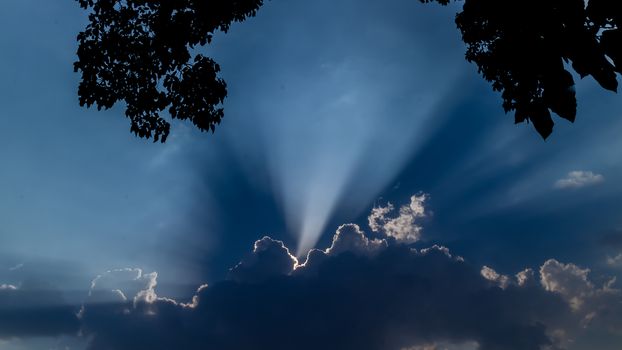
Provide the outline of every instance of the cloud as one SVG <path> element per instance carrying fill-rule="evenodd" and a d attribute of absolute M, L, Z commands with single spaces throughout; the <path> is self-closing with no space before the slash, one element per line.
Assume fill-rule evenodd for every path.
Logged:
<path fill-rule="evenodd" d="M 107 271 L 97 276 L 92 280 L 87 299 L 87 303 L 106 303 L 127 300 L 126 294 L 131 296 L 133 302 L 148 300 L 154 300 L 155 296 L 155 288 L 157 284 L 157 272 L 145 273 L 139 268 L 122 268 Z"/>
<path fill-rule="evenodd" d="M 359 226 L 355 224 L 344 224 L 338 228 L 334 236 L 330 247 L 326 249 L 325 254 L 334 256 L 344 252 L 349 252 L 357 254 L 370 255 L 377 253 L 386 248 L 388 244 L 386 240 L 376 239 L 371 239 L 367 238 Z"/>
<path fill-rule="evenodd" d="M 409 243 L 415 242 L 420 239 L 422 227 L 418 225 L 417 221 L 426 216 L 424 204 L 428 197 L 425 193 L 411 196 L 409 205 L 405 205 L 399 208 L 399 216 L 392 217 L 387 216 L 394 211 L 394 207 L 390 202 L 384 207 L 381 206 L 373 208 L 371 213 L 368 218 L 368 222 L 369 226 L 373 232 L 380 232 L 385 234 L 386 236 L 395 238 L 398 241 Z"/>
<path fill-rule="evenodd" d="M 585 327 L 619 323 L 619 314 L 605 314 L 603 306 L 622 300 L 612 281 L 599 289 L 589 279 L 589 270 L 552 260 L 546 261 L 540 268 L 539 283 L 532 269 L 526 269 L 511 277 L 500 274 L 490 267 L 478 268 L 451 253 L 446 247 L 436 246 L 419 250 L 385 240 L 368 238 L 358 225 L 348 224 L 339 227 L 329 248 L 310 251 L 304 263 L 299 263 L 282 242 L 266 236 L 256 242 L 251 253 L 230 271 L 229 280 L 200 287 L 191 302 L 185 303 L 159 297 L 132 302 L 132 295 L 115 303 L 85 304 L 82 318 L 84 335 L 90 338 L 90 350 L 147 348 L 154 349 L 182 348 L 187 349 L 217 348 L 222 349 L 317 349 L 321 348 L 370 349 L 473 349 L 488 350 L 559 349 Z M 156 274 L 141 289 L 155 291 Z M 138 274 L 124 274 L 130 280 L 119 284 L 130 284 Z M 117 290 L 119 286 L 109 285 L 106 290 Z"/>
<path fill-rule="evenodd" d="M 18 264 L 8 268 L 9 271 L 15 271 L 21 269 L 24 265 L 23 263 L 20 263 Z"/>
<path fill-rule="evenodd" d="M 298 260 L 291 254 L 289 250 L 282 241 L 275 240 L 267 236 L 255 242 L 253 252 L 233 268 L 229 272 L 229 278 L 235 281 L 242 282 L 257 282 L 279 276 L 284 276 L 290 274 L 298 264 Z"/>
<path fill-rule="evenodd" d="M 595 287 L 588 279 L 589 269 L 582 269 L 573 264 L 563 264 L 554 259 L 550 259 L 543 264 L 540 269 L 541 282 L 544 288 L 549 291 L 558 293 L 568 300 L 571 306 L 576 310 L 580 309 L 585 299 L 591 296 L 594 292 Z"/>
<path fill-rule="evenodd" d="M 397 349 L 439 342 L 456 343 L 476 341 L 482 349 L 536 349 L 551 343 L 538 314 L 553 311 L 556 315 L 564 313 L 565 305 L 558 297 L 543 290 L 514 289 L 509 293 L 488 284 L 475 269 L 463 262 L 449 257 L 441 249 L 433 249 L 424 254 L 403 246 L 389 246 L 373 256 L 357 254 L 347 251 L 328 256 L 310 273 L 303 273 L 309 266 L 300 267 L 302 272 L 251 284 L 232 281 L 219 283 L 198 292 L 196 308 L 184 308 L 169 300 L 159 299 L 150 303 L 126 304 L 130 312 L 102 312 L 113 308 L 106 304 L 86 305 L 84 316 L 86 334 L 92 338 L 91 349 L 179 348 L 190 349 L 208 348 L 229 349 L 251 348 L 256 349 L 306 349 L 331 348 Z M 549 310 L 540 308 L 541 303 L 548 304 Z"/>
<path fill-rule="evenodd" d="M 503 289 L 507 288 L 510 283 L 510 278 L 507 276 L 498 273 L 493 269 L 487 266 L 483 266 L 480 272 L 482 276 L 483 277 L 488 280 L 496 283 L 499 287 Z"/>
<path fill-rule="evenodd" d="M 619 254 L 613 257 L 607 257 L 607 264 L 614 267 L 622 266 L 622 253 Z"/>
<path fill-rule="evenodd" d="M 558 189 L 580 188 L 595 185 L 601 183 L 604 181 L 603 175 L 594 173 L 591 171 L 570 171 L 565 178 L 560 179 L 555 182 L 554 187 Z"/>
<path fill-rule="evenodd" d="M 615 288 L 616 281 L 615 277 L 608 280 L 599 288 L 589 279 L 590 269 L 580 267 L 571 263 L 565 264 L 553 259 L 549 259 L 540 268 L 541 284 L 545 290 L 556 293 L 563 297 L 571 307 L 574 313 L 579 319 L 583 327 L 593 323 L 599 328 L 607 329 L 619 334 L 622 330 L 622 291 Z"/>
<path fill-rule="evenodd" d="M 519 272 L 515 275 L 515 276 L 518 286 L 522 287 L 527 285 L 531 283 L 533 283 L 534 277 L 534 272 L 532 269 L 528 268 L 524 270 Z"/>
<path fill-rule="evenodd" d="M 0 339 L 6 339 L 34 337 L 45 337 L 65 335 L 76 335 L 79 329 L 79 323 L 75 314 L 77 310 L 74 306 L 68 305 L 64 302 L 60 292 L 48 286 L 40 286 L 26 283 L 20 285 L 0 284 Z"/>
<path fill-rule="evenodd" d="M 0 314 L 0 337 L 73 334 L 79 329 L 90 350 L 161 349 L 287 349 L 314 350 L 324 348 L 384 350 L 416 349 L 543 350 L 561 349 L 580 336 L 585 329 L 622 332 L 622 298 L 613 278 L 599 286 L 590 277 L 590 269 L 549 259 L 536 271 L 527 268 L 513 275 L 505 275 L 488 266 L 474 266 L 445 247 L 436 245 L 423 249 L 415 249 L 391 239 L 371 239 L 357 224 L 345 224 L 338 228 L 328 249 L 312 249 L 303 263 L 297 260 L 284 243 L 266 236 L 256 241 L 251 252 L 229 271 L 228 280 L 198 287 L 195 295 L 187 300 L 174 300 L 157 295 L 158 273 L 135 268 L 110 270 L 94 278 L 81 309 L 66 307 L 61 301 L 43 293 L 24 294 L 18 300 L 8 294 L 21 292 L 22 285 L 0 287 L 0 312 L 12 305 L 21 305 L 9 320 L 5 311 Z"/>

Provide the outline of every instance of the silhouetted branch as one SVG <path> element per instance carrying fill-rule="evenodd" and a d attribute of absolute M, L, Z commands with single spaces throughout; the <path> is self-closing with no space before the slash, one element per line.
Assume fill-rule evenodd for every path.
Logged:
<path fill-rule="evenodd" d="M 466 59 L 476 64 L 483 77 L 492 84 L 494 90 L 502 93 L 504 111 L 515 111 L 515 123 L 530 121 L 544 139 L 551 134 L 554 125 L 550 111 L 569 121 L 575 121 L 577 107 L 573 77 L 566 69 L 569 65 L 582 78 L 590 75 L 606 90 L 617 91 L 616 72 L 620 73 L 622 65 L 622 32 L 619 25 L 622 20 L 622 2 L 607 0 L 590 0 L 586 7 L 584 0 L 465 0 L 462 11 L 456 15 L 456 23 L 467 46 Z M 450 0 L 436 0 L 440 4 L 447 5 Z M 420 0 L 426 4 L 435 0 Z"/>
<path fill-rule="evenodd" d="M 131 120 L 131 131 L 139 136 L 164 142 L 169 133 L 170 125 L 161 115 L 166 108 L 173 118 L 188 119 L 201 130 L 213 130 L 223 117 L 222 103 L 227 94 L 225 82 L 217 76 L 221 68 L 213 59 L 201 55 L 191 56 L 189 50 L 197 46 L 209 44 L 216 30 L 227 32 L 232 22 L 241 21 L 253 16 L 262 4 L 263 0 L 168 0 L 164 1 L 142 0 L 78 0 L 80 6 L 89 11 L 89 24 L 78 36 L 78 60 L 74 65 L 74 70 L 82 75 L 78 93 L 81 106 L 109 109 L 120 100 L 126 103 L 125 115 Z"/>

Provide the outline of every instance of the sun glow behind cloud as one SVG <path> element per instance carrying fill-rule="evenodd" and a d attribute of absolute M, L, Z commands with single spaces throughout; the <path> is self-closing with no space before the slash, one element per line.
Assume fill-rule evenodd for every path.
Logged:
<path fill-rule="evenodd" d="M 445 89 L 453 85 L 451 79 L 429 91 L 423 82 L 410 82 L 412 88 L 409 92 L 398 91 L 402 84 L 391 86 L 400 80 L 399 71 L 388 71 L 385 76 L 365 77 L 365 66 L 349 62 L 335 67 L 320 67 L 317 78 L 305 77 L 310 82 L 304 91 L 292 91 L 284 98 L 279 111 L 262 120 L 255 130 L 263 140 L 260 147 L 253 145 L 244 152 L 266 160 L 266 165 L 274 194 L 280 201 L 290 233 L 299 236 L 296 253 L 299 257 L 315 246 L 335 209 L 341 205 L 363 209 L 396 175 L 406 161 L 416 152 L 417 144 L 423 140 L 429 121 L 441 99 L 445 97 Z M 345 192 L 356 188 L 356 193 Z"/>
<path fill-rule="evenodd" d="M 265 21 L 262 25 L 255 23 L 248 30 L 266 25 L 265 32 L 252 32 L 256 39 L 271 43 L 270 50 L 262 51 L 263 56 L 253 56 L 252 65 L 265 67 L 261 74 L 250 70 L 249 61 L 222 57 L 224 72 L 233 72 L 251 83 L 231 91 L 226 104 L 231 144 L 252 177 L 266 173 L 270 189 L 280 204 L 290 234 L 297 236 L 298 244 L 296 255 L 302 255 L 317 243 L 333 213 L 341 207 L 362 211 L 390 183 L 429 133 L 437 108 L 456 88 L 459 73 L 465 64 L 461 56 L 451 57 L 442 54 L 447 48 L 442 46 L 460 45 L 459 38 L 449 31 L 436 32 L 438 21 L 446 21 L 449 26 L 453 25 L 453 17 L 432 7 L 418 7 L 415 15 L 402 16 L 390 23 L 382 19 L 395 17 L 395 9 L 371 3 L 361 6 L 344 5 L 333 10 L 355 18 L 351 23 L 327 21 L 320 2 L 312 6 L 305 2 L 303 15 L 291 17 L 291 13 L 300 13 L 300 3 L 272 7 L 268 3 L 254 21 Z M 351 40 L 345 41 L 334 33 L 350 33 Z M 430 49 L 431 36 L 439 41 L 434 49 Z M 412 26 L 426 27 L 430 30 L 424 32 Z M 235 27 L 243 32 L 247 24 Z M 309 26 L 317 29 L 311 35 L 308 30 Z M 380 15 L 379 11 L 392 12 Z"/>

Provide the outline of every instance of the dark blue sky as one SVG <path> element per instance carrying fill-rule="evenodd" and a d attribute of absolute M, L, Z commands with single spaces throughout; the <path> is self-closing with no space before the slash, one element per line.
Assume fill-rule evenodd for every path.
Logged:
<path fill-rule="evenodd" d="M 85 15 L 74 1 L 4 1 L 0 15 L 0 94 L 2 101 L 0 137 L 0 287 L 19 289 L 56 292 L 48 305 L 85 303 L 93 278 L 114 269 L 141 268 L 142 276 L 129 281 L 148 281 L 144 273 L 157 272 L 158 296 L 190 298 L 200 284 L 218 284 L 241 259 L 250 255 L 254 242 L 266 235 L 281 241 L 303 260 L 308 249 L 330 247 L 336 229 L 343 223 L 356 223 L 372 237 L 385 238 L 382 232 L 371 232 L 367 221 L 371 208 L 408 204 L 412 195 L 426 193 L 426 216 L 416 218 L 421 229 L 417 249 L 440 243 L 475 267 L 488 266 L 509 277 L 527 267 L 539 271 L 548 258 L 561 261 L 560 272 L 575 273 L 571 266 L 590 269 L 592 295 L 607 293 L 598 288 L 612 277 L 622 277 L 622 207 L 622 118 L 622 100 L 615 94 L 603 91 L 592 79 L 577 80 L 578 116 L 574 125 L 558 118 L 553 134 L 545 143 L 529 124 L 513 125 L 513 116 L 503 114 L 500 98 L 477 73 L 476 67 L 464 61 L 464 46 L 452 20 L 458 6 L 441 7 L 410 0 L 369 0 L 268 1 L 253 19 L 233 26 L 227 35 L 218 35 L 205 52 L 220 63 L 229 91 L 225 104 L 225 119 L 213 135 L 199 133 L 186 123 L 175 123 L 166 144 L 154 144 L 132 136 L 121 107 L 102 112 L 79 108 L 76 94 L 78 75 L 73 73 L 77 34 L 85 24 Z M 69 332 L 0 334 L 0 347 L 11 349 L 86 348 L 86 341 Z M 483 348 L 497 343 L 470 330 L 453 337 L 449 323 L 445 333 L 430 332 L 423 343 L 470 350 L 475 340 Z M 576 335 L 569 349 L 589 349 L 601 338 L 603 349 L 614 349 L 619 338 L 597 327 Z M 294 293 L 301 286 L 295 282 L 280 282 Z M 230 286 L 218 285 L 215 300 Z M 388 267 L 392 258 L 381 256 L 379 260 Z M 104 348 L 104 340 L 91 348 Z M 356 263 L 345 259 L 343 267 Z"/>

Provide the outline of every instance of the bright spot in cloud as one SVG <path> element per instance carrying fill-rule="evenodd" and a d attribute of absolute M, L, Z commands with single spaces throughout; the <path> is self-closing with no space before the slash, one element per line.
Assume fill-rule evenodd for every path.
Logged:
<path fill-rule="evenodd" d="M 410 18 L 391 23 L 382 22 L 382 30 L 369 30 L 380 18 L 362 10 L 366 3 L 350 14 L 366 25 L 348 27 L 353 41 L 332 40 L 331 26 L 343 27 L 342 21 L 328 22 L 324 12 L 309 12 L 303 23 L 283 17 L 275 17 L 264 32 L 257 33 L 254 26 L 252 38 L 262 34 L 273 44 L 270 50 L 252 58 L 253 65 L 263 67 L 261 74 L 247 69 L 250 65 L 247 60 L 231 60 L 245 62 L 239 66 L 229 66 L 229 71 L 237 71 L 248 83 L 236 85 L 239 91 L 231 90 L 227 104 L 227 125 L 222 127 L 220 134 L 226 134 L 245 169 L 260 187 L 265 180 L 283 212 L 287 232 L 297 238 L 296 256 L 300 257 L 316 245 L 336 211 L 342 210 L 353 219 L 386 187 L 427 140 L 433 129 L 439 127 L 436 116 L 447 100 L 454 98 L 458 83 L 462 78 L 464 61 L 448 57 L 440 50 L 420 49 L 428 46 L 429 34 L 415 31 Z M 320 22 L 327 25 L 310 36 L 307 24 Z M 270 18 L 269 10 L 265 9 L 261 18 Z M 376 43 L 372 54 L 369 50 L 369 42 Z M 395 56 L 396 47 L 406 53 Z M 283 27 L 288 28 L 287 35 L 282 37 Z M 421 21 L 430 21 L 422 16 Z"/>

